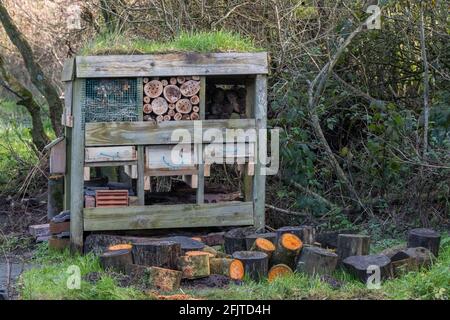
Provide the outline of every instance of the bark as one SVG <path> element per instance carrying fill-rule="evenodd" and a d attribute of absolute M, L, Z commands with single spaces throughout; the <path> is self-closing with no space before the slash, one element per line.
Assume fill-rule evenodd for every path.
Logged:
<path fill-rule="evenodd" d="M 32 93 L 24 86 L 5 68 L 4 63 L 4 59 L 0 55 L 0 73 L 4 83 L 3 85 L 8 87 L 6 89 L 11 92 L 19 98 L 17 104 L 25 107 L 30 115 L 32 120 L 32 125 L 31 132 L 33 144 L 36 146 L 37 150 L 42 150 L 49 141 L 49 139 L 45 132 L 42 121 L 41 114 L 41 109 L 37 102 L 33 98 Z"/>
<path fill-rule="evenodd" d="M 423 85 L 424 89 L 423 98 L 424 120 L 424 125 L 423 148 L 423 156 L 425 160 L 428 147 L 428 139 L 429 117 L 429 70 L 427 56 L 425 39 L 424 14 L 423 2 L 421 2 L 420 21 L 420 36 L 421 50 L 421 54 L 423 65 Z"/>
<path fill-rule="evenodd" d="M 61 100 L 56 89 L 52 84 L 49 78 L 46 77 L 40 65 L 36 61 L 33 56 L 33 52 L 27 40 L 17 27 L 5 7 L 2 1 L 0 1 L 0 20 L 10 40 L 16 47 L 24 60 L 25 66 L 30 76 L 31 81 L 33 84 L 45 98 L 49 106 L 51 123 L 56 135 L 59 136 L 62 134 L 62 125 L 60 123 L 63 109 Z"/>

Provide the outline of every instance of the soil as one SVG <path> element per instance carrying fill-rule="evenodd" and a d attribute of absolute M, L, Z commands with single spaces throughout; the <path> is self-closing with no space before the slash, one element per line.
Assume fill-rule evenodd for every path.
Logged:
<path fill-rule="evenodd" d="M 228 287 L 232 283 L 241 285 L 242 281 L 236 281 L 232 280 L 226 276 L 220 275 L 211 275 L 205 278 L 193 279 L 184 279 L 181 284 L 182 288 L 190 289 L 194 289 L 217 288 L 224 288 Z"/>

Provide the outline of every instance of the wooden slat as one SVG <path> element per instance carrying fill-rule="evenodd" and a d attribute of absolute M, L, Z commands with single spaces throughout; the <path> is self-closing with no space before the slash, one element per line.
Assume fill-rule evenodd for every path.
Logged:
<path fill-rule="evenodd" d="M 113 122 L 91 123 L 86 123 L 86 146 L 109 146 L 132 145 L 167 144 L 177 144 L 171 138 L 174 130 L 179 129 L 189 131 L 193 140 L 194 134 L 194 123 L 202 120 L 196 121 L 170 121 L 153 124 L 153 123 L 144 121 L 132 122 Z M 245 131 L 251 129 L 255 129 L 256 124 L 254 119 L 232 119 L 228 120 L 203 120 L 202 126 L 203 131 L 214 128 L 223 129 L 223 140 L 226 141 L 225 128 L 232 129 L 241 129 Z M 251 137 L 248 142 L 255 142 L 255 137 Z"/>
<path fill-rule="evenodd" d="M 239 202 L 228 202 L 208 204 L 159 205 L 116 208 L 88 208 L 84 209 L 84 226 L 86 231 L 113 230 L 150 229 L 167 228 L 203 227 L 216 226 L 244 226 L 253 224 L 253 206 L 252 202 Z"/>
<path fill-rule="evenodd" d="M 197 189 L 196 198 L 197 204 L 204 204 L 204 188 L 205 182 L 204 173 L 203 144 L 196 144 L 195 151 L 197 154 L 198 164 L 197 185 Z M 200 80 L 200 120 L 205 121 L 206 105 L 206 77 L 202 76 Z M 202 137 L 199 137 L 195 140 L 203 141 Z"/>
<path fill-rule="evenodd" d="M 254 183 L 253 187 L 254 191 L 253 193 L 254 211 L 254 223 L 255 227 L 264 227 L 265 223 L 265 188 L 266 176 L 261 173 L 261 161 L 258 154 L 258 159 L 255 165 L 255 173 L 253 181 Z M 254 99 L 255 116 L 257 128 L 259 130 L 266 129 L 267 125 L 267 80 L 266 76 L 258 75 L 255 82 Z M 257 148 L 258 152 L 262 148 L 266 151 L 266 147 L 262 143 L 268 143 L 258 139 Z"/>
<path fill-rule="evenodd" d="M 70 226 L 70 234 L 71 248 L 76 251 L 82 252 L 83 246 L 83 215 L 84 197 L 83 193 L 84 183 L 84 132 L 81 119 L 82 119 L 82 88 L 85 80 L 78 79 L 74 81 L 73 94 L 73 110 L 74 122 L 72 130 L 71 152 L 70 165 L 70 209 L 71 213 Z"/>
<path fill-rule="evenodd" d="M 138 77 L 161 76 L 171 76 L 175 75 L 182 76 L 199 75 L 197 76 L 226 75 L 243 75 L 268 74 L 268 60 L 266 51 L 257 53 L 210 53 L 206 54 L 196 53 L 179 53 L 152 55 L 120 55 L 98 56 L 78 56 L 76 59 L 76 70 L 78 78 L 113 77 Z"/>
<path fill-rule="evenodd" d="M 68 58 L 64 63 L 62 72 L 61 77 L 61 81 L 65 82 L 74 80 L 75 76 L 75 58 Z"/>

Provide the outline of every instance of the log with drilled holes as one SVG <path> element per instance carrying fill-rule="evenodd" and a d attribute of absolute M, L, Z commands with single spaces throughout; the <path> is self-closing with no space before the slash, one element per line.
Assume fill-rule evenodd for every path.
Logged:
<path fill-rule="evenodd" d="M 272 257 L 272 265 L 279 264 L 284 264 L 288 266 L 292 269 L 294 269 L 297 256 L 302 248 L 302 242 L 296 235 L 289 233 L 285 233 L 280 236 L 277 244 L 276 249 Z"/>
<path fill-rule="evenodd" d="M 151 98 L 155 98 L 160 96 L 162 94 L 163 90 L 163 86 L 161 82 L 157 80 L 153 80 L 151 81 L 150 81 L 144 85 L 144 91 L 145 95 Z"/>
<path fill-rule="evenodd" d="M 125 273 L 127 264 L 133 264 L 133 260 L 131 250 L 123 249 L 121 250 L 117 250 L 107 251 L 100 255 L 99 260 L 100 258 L 100 263 L 103 269 L 107 270 L 108 269 Z"/>
<path fill-rule="evenodd" d="M 238 251 L 233 253 L 233 258 L 241 261 L 244 266 L 245 276 L 247 276 L 254 281 L 258 281 L 267 277 L 268 269 L 268 263 L 269 263 L 267 254 L 263 252 L 253 251 Z"/>
<path fill-rule="evenodd" d="M 150 241 L 145 243 L 135 243 L 132 248 L 133 258 L 135 263 L 140 265 L 153 266 L 171 269 L 176 269 L 177 265 L 177 260 L 181 253 L 181 248 L 180 244 L 173 241 Z"/>
<path fill-rule="evenodd" d="M 147 269 L 149 281 L 149 285 L 154 288 L 164 291 L 170 291 L 179 290 L 182 276 L 182 271 L 173 270 L 157 267 L 150 267 Z"/>
<path fill-rule="evenodd" d="M 210 258 L 210 270 L 211 274 L 215 274 L 224 275 L 234 280 L 242 280 L 244 276 L 244 266 L 242 262 L 238 259 L 226 258 Z"/>
<path fill-rule="evenodd" d="M 288 266 L 284 264 L 278 264 L 271 267 L 268 273 L 268 281 L 271 282 L 277 278 L 279 277 L 286 276 L 294 274 L 293 273 L 292 269 Z"/>
<path fill-rule="evenodd" d="M 189 279 L 193 279 L 197 278 L 206 277 L 210 275 L 210 262 L 209 264 L 210 255 L 206 252 L 196 251 L 195 255 L 192 251 L 189 255 L 179 256 L 177 265 L 179 269 L 182 273 L 182 278 Z"/>

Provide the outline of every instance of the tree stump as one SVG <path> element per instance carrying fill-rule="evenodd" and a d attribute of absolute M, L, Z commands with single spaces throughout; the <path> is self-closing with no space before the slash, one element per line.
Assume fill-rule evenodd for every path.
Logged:
<path fill-rule="evenodd" d="M 288 266 L 283 264 L 278 264 L 271 267 L 268 273 L 268 281 L 271 282 L 277 278 L 280 277 L 290 275 L 294 274 L 293 273 L 292 269 Z"/>
<path fill-rule="evenodd" d="M 177 265 L 177 260 L 181 253 L 181 248 L 180 244 L 172 241 L 151 241 L 153 242 L 141 243 L 135 243 L 132 250 L 134 261 L 136 264 L 149 266 L 153 266 L 171 269 L 176 269 Z"/>
<path fill-rule="evenodd" d="M 183 236 L 173 236 L 169 237 L 165 237 L 158 240 L 171 241 L 172 241 L 180 244 L 181 248 L 181 255 L 185 255 L 186 252 L 191 251 L 200 251 L 206 246 L 201 242 L 193 239 L 189 237 Z"/>
<path fill-rule="evenodd" d="M 262 252 L 252 251 L 238 251 L 233 253 L 233 258 L 241 261 L 244 266 L 245 274 L 247 276 L 254 281 L 258 281 L 263 278 L 267 277 L 268 269 L 268 255 Z"/>
<path fill-rule="evenodd" d="M 337 252 L 336 252 L 339 258 L 339 262 L 350 256 L 363 256 L 369 254 L 370 244 L 370 237 L 365 235 L 351 234 L 339 234 L 338 237 Z"/>
<path fill-rule="evenodd" d="M 209 257 L 208 253 L 204 253 L 206 254 L 190 255 L 180 256 L 178 259 L 178 268 L 182 273 L 182 278 L 189 279 L 193 279 L 197 278 L 206 277 L 210 275 L 210 268 Z"/>
<path fill-rule="evenodd" d="M 349 256 L 343 260 L 343 264 L 346 269 L 364 283 L 367 283 L 368 278 L 375 272 L 373 266 L 379 268 L 380 274 L 380 280 L 384 280 L 392 277 L 392 271 L 391 260 L 387 256 L 383 255 L 357 255 L 355 256 Z"/>
<path fill-rule="evenodd" d="M 210 258 L 210 270 L 211 274 L 215 274 L 224 275 L 229 277 L 234 280 L 242 280 L 245 274 L 244 267 L 243 263 L 238 259 L 224 258 Z"/>
<path fill-rule="evenodd" d="M 341 234 L 349 234 L 356 233 L 351 231 L 353 230 L 341 230 L 339 231 L 332 231 L 322 232 L 316 235 L 316 239 L 314 240 L 319 243 L 320 243 L 321 247 L 327 248 L 330 249 L 336 249 L 337 247 L 338 235 Z"/>
<path fill-rule="evenodd" d="M 296 235 L 289 233 L 283 233 L 278 240 L 277 246 L 272 258 L 272 265 L 279 264 L 284 264 L 288 266 L 294 270 L 295 266 L 296 259 L 302 247 L 302 243 L 300 239 Z"/>
<path fill-rule="evenodd" d="M 408 243 L 407 247 L 411 248 L 422 247 L 426 248 L 432 252 L 438 258 L 440 242 L 441 237 L 439 233 L 431 229 L 421 228 L 416 228 L 418 229 L 413 229 L 409 231 L 408 236 Z"/>
<path fill-rule="evenodd" d="M 133 258 L 130 250 L 116 250 L 112 251 L 107 251 L 100 255 L 100 263 L 103 269 L 107 270 L 110 269 L 124 273 L 126 272 L 126 266 L 129 264 L 133 264 Z"/>
<path fill-rule="evenodd" d="M 225 233 L 224 238 L 224 246 L 226 254 L 232 254 L 237 251 L 243 251 L 247 250 L 246 243 L 246 239 L 247 235 L 255 233 L 255 228 L 252 227 L 248 228 L 238 228 L 232 229 Z"/>
<path fill-rule="evenodd" d="M 429 268 L 435 258 L 434 254 L 426 248 L 422 247 L 418 247 L 414 248 L 408 248 L 404 250 L 398 252 L 391 257 L 391 261 L 395 261 L 395 262 L 410 258 L 414 260 L 415 266 L 413 266 L 418 268 L 421 267 Z"/>
<path fill-rule="evenodd" d="M 257 234 L 259 233 L 252 233 L 254 234 L 247 235 L 245 239 L 246 245 L 246 250 L 250 250 L 253 245 L 253 244 L 257 238 L 263 238 L 268 240 L 275 244 L 276 243 L 277 235 L 276 233 L 263 233 Z"/>
<path fill-rule="evenodd" d="M 269 261 L 275 251 L 275 245 L 269 240 L 262 238 L 257 238 L 251 248 L 250 251 L 256 251 L 263 252 L 267 254 Z"/>
<path fill-rule="evenodd" d="M 151 287 L 164 291 L 170 291 L 179 290 L 182 276 L 182 272 L 179 271 L 156 267 L 148 267 L 148 273 L 149 283 Z"/>
<path fill-rule="evenodd" d="M 315 228 L 312 226 L 287 226 L 277 229 L 276 231 L 278 239 L 280 238 L 282 234 L 289 233 L 296 235 L 304 244 L 313 244 L 315 241 Z"/>
<path fill-rule="evenodd" d="M 338 259 L 338 255 L 328 250 L 322 248 L 310 246 L 303 248 L 298 260 L 297 265 L 296 271 L 305 273 L 311 275 L 323 275 L 325 274 L 330 275 L 335 269 L 337 265 Z"/>

